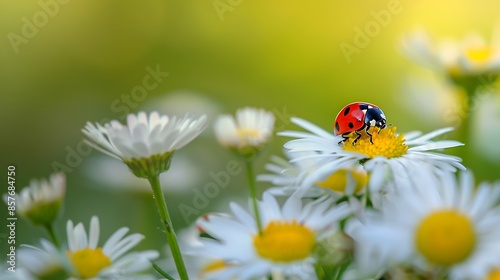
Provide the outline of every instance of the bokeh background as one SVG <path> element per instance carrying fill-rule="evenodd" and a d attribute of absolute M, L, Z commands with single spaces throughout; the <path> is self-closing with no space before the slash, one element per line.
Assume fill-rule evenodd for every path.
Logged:
<path fill-rule="evenodd" d="M 18 190 L 27 185 L 31 178 L 49 177 L 55 166 L 66 166 L 68 186 L 64 210 L 56 226 L 59 236 L 63 237 L 67 219 L 88 224 L 92 214 L 101 217 L 102 241 L 119 227 L 126 226 L 149 237 L 138 247 L 162 249 L 163 239 L 154 203 L 143 182 L 130 179 L 121 165 L 94 152 L 87 154 L 75 154 L 83 138 L 81 129 L 87 121 L 123 120 L 126 112 L 155 109 L 167 114 L 208 113 L 211 123 L 218 114 L 231 113 L 243 106 L 264 107 L 277 115 L 277 129 L 295 128 L 288 121 L 289 116 L 299 116 L 331 130 L 335 116 L 345 104 L 355 101 L 367 101 L 378 105 L 385 111 L 389 122 L 398 127 L 398 131 L 420 130 L 426 132 L 452 124 L 442 114 L 450 106 L 458 106 L 452 92 L 439 89 L 432 74 L 405 58 L 400 51 L 400 38 L 417 27 L 423 27 L 436 38 L 453 37 L 458 39 L 474 31 L 489 39 L 499 19 L 500 5 L 493 1 L 431 0 L 316 1 L 312 2 L 227 0 L 205 1 L 165 1 L 153 0 L 135 1 L 63 0 L 20 1 L 0 0 L 0 143 L 3 179 L 9 163 L 16 165 Z M 224 170 L 234 156 L 217 144 L 210 126 L 203 135 L 178 153 L 173 160 L 174 170 L 164 178 L 168 204 L 178 230 L 188 225 L 178 210 L 181 203 L 192 205 L 193 188 L 201 189 L 214 179 L 208 174 Z M 488 110 L 486 117 L 474 121 L 487 127 L 462 149 L 472 149 L 474 156 L 466 165 L 474 171 L 478 180 L 499 179 L 500 153 L 497 140 L 500 115 L 499 94 L 488 94 L 473 110 L 480 112 Z M 362 29 L 376 20 L 373 14 L 388 9 L 388 5 L 396 5 L 401 12 L 391 15 L 386 25 L 369 38 L 369 43 L 347 58 L 339 46 L 344 43 L 355 46 L 356 27 Z M 243 172 L 231 177 L 229 185 L 200 212 L 228 210 L 228 200 L 246 202 L 248 190 Z M 158 68 L 169 75 L 138 99 L 130 99 L 134 87 L 142 85 L 150 70 Z M 19 219 L 17 231 L 17 242 L 35 244 L 46 233 Z M 257 172 L 262 173 L 270 155 L 281 154 L 284 138 L 277 137 L 257 161 Z M 0 250 L 6 252 L 5 227 L 0 228 Z M 5 221 L 6 209 L 2 207 L 0 218 Z M 6 180 L 2 179 L 2 194 L 6 189 Z M 262 192 L 269 185 L 260 183 L 259 188 Z M 30 29 L 28 21 L 37 25 Z M 450 153 L 460 154 L 459 148 Z M 195 220 L 195 214 L 186 221 Z"/>

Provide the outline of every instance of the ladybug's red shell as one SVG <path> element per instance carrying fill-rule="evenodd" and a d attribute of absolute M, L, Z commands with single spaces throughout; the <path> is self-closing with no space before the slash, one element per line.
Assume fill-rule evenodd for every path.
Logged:
<path fill-rule="evenodd" d="M 369 103 L 359 102 L 355 102 L 347 105 L 340 111 L 336 117 L 335 121 L 334 130 L 334 134 L 337 135 L 346 134 L 351 132 L 360 130 L 365 127 L 365 117 L 366 109 L 364 110 L 360 109 L 363 107 L 374 108 L 378 108 L 377 106 Z"/>

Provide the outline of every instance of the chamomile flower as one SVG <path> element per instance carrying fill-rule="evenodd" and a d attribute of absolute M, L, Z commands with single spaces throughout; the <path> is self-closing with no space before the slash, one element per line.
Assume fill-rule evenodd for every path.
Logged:
<path fill-rule="evenodd" d="M 275 199 L 270 193 L 264 193 L 263 200 L 259 203 L 262 225 L 262 233 L 258 231 L 254 218 L 234 202 L 230 206 L 235 218 L 213 215 L 207 220 L 200 220 L 199 224 L 211 238 L 200 238 L 202 245 L 195 248 L 191 253 L 201 256 L 209 256 L 219 261 L 218 269 L 209 271 L 203 276 L 207 279 L 251 279 L 265 277 L 273 273 L 281 273 L 286 276 L 291 276 L 299 270 L 312 272 L 306 279 L 315 279 L 313 266 L 314 261 L 314 251 L 318 241 L 337 230 L 339 222 L 350 214 L 350 208 L 345 202 L 331 207 L 334 200 L 323 197 L 303 206 L 301 200 L 295 196 L 289 197 L 281 208 Z"/>
<path fill-rule="evenodd" d="M 41 239 L 40 243 L 40 247 L 41 248 L 29 245 L 21 245 L 17 252 L 18 266 L 14 274 L 20 273 L 21 276 L 16 279 L 50 279 L 59 276 L 66 275 L 63 256 L 59 250 L 50 242 L 44 239 Z"/>
<path fill-rule="evenodd" d="M 151 260 L 158 258 L 158 252 L 153 250 L 137 252 L 128 252 L 134 247 L 145 237 L 140 234 L 133 234 L 125 236 L 129 229 L 125 227 L 118 229 L 102 246 L 98 246 L 100 233 L 99 220 L 95 215 L 91 219 L 89 232 L 88 236 L 83 224 L 79 223 L 75 227 L 70 219 L 67 223 L 68 250 L 66 253 L 72 268 L 72 273 L 73 279 L 97 279 L 119 277 L 123 279 L 153 278 L 146 275 L 140 275 L 146 270 L 151 267 Z"/>
<path fill-rule="evenodd" d="M 88 123 L 81 131 L 91 140 L 87 142 L 93 147 L 106 154 L 121 160 L 129 166 L 136 176 L 144 178 L 148 178 L 168 170 L 173 152 L 183 147 L 193 140 L 205 129 L 206 123 L 206 116 L 193 119 L 187 116 L 180 118 L 173 116 L 169 116 L 161 115 L 157 112 L 153 112 L 148 115 L 144 112 L 141 112 L 136 115 L 130 113 L 127 117 L 127 125 L 123 125 L 119 121 L 114 120 L 104 125 Z"/>
<path fill-rule="evenodd" d="M 244 155 L 252 154 L 257 151 L 261 150 L 270 140 L 273 134 L 275 118 L 272 113 L 261 109 L 251 108 L 250 107 L 239 109 L 236 113 L 236 118 L 230 115 L 223 115 L 218 118 L 214 125 L 215 134 L 219 143 L 223 146 Z"/>
<path fill-rule="evenodd" d="M 486 74 L 498 74 L 500 70 L 500 39 L 496 33 L 489 45 L 479 34 L 470 34 L 461 41 L 445 40 L 436 43 L 424 30 L 420 29 L 409 35 L 403 41 L 403 50 L 410 58 L 423 65 L 430 68 L 447 73 L 450 77 L 454 78 L 462 76 L 478 76 Z"/>
<path fill-rule="evenodd" d="M 343 140 L 342 136 L 336 136 L 311 123 L 299 118 L 292 118 L 292 122 L 311 132 L 287 131 L 279 133 L 279 135 L 298 138 L 285 143 L 284 147 L 292 153 L 307 151 L 308 155 L 293 159 L 294 162 L 302 162 L 314 159 L 313 163 L 306 167 L 299 178 L 304 193 L 315 183 L 324 181 L 338 170 L 361 163 L 370 176 L 368 186 L 371 192 L 379 192 L 387 179 L 408 178 L 414 171 L 422 166 L 430 165 L 437 171 L 454 171 L 458 169 L 465 169 L 458 157 L 432 152 L 432 151 L 464 145 L 458 141 L 448 140 L 432 141 L 432 139 L 453 130 L 450 128 L 443 128 L 423 135 L 419 132 L 410 132 L 405 135 L 396 133 L 396 127 L 391 127 L 380 130 L 371 130 L 373 145 L 367 137 L 359 139 L 353 146 L 353 138 L 348 139 L 342 144 L 338 144 Z"/>
<path fill-rule="evenodd" d="M 271 163 L 267 164 L 266 169 L 272 174 L 262 174 L 257 177 L 257 180 L 271 182 L 274 186 L 267 190 L 272 194 L 279 196 L 289 196 L 302 187 L 297 183 L 297 179 L 302 174 L 307 171 L 307 166 L 314 164 L 315 159 L 300 161 L 294 161 L 295 158 L 303 157 L 312 153 L 293 153 L 285 151 L 288 160 L 275 156 L 271 157 Z M 313 187 L 308 189 L 304 196 L 309 197 L 318 197 L 327 194 L 337 198 L 344 196 L 349 196 L 362 193 L 367 185 L 368 177 L 367 172 L 358 164 L 351 166 L 342 168 L 334 172 L 323 181 L 319 181 L 314 183 Z"/>
<path fill-rule="evenodd" d="M 458 181 L 454 173 L 445 172 L 438 176 L 423 167 L 405 182 L 399 182 L 402 186 L 386 200 L 383 206 L 377 210 L 368 210 L 360 220 L 350 220 L 345 231 L 352 236 L 356 243 L 356 262 L 359 272 L 369 275 L 400 265 L 404 265 L 426 274 L 448 275 L 449 279 L 484 279 L 496 267 L 500 265 L 498 254 L 500 247 L 500 208 L 497 203 L 500 196 L 500 182 L 495 184 L 481 183 L 476 190 L 471 172 L 461 172 Z"/>
<path fill-rule="evenodd" d="M 17 204 L 17 212 L 22 216 L 30 220 L 33 224 L 46 226 L 51 224 L 56 218 L 64 196 L 66 188 L 66 179 L 64 173 L 55 173 L 50 176 L 49 180 L 44 179 L 38 180 L 33 179 L 30 183 L 30 185 L 21 190 L 21 192 L 16 196 Z M 6 201 L 6 196 L 3 197 Z"/>

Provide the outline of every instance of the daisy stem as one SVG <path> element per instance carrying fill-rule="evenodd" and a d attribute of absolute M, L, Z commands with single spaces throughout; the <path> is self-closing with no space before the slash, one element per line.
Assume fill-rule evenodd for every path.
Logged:
<path fill-rule="evenodd" d="M 160 184 L 158 175 L 147 178 L 151 185 L 156 203 L 165 232 L 168 243 L 175 261 L 176 267 L 179 274 L 181 280 L 189 280 L 188 276 L 182 256 L 180 250 L 175 232 L 173 226 L 164 197 L 162 191 Z"/>
<path fill-rule="evenodd" d="M 262 227 L 260 217 L 260 215 L 257 202 L 257 195 L 255 178 L 253 166 L 253 162 L 247 159 L 246 164 L 248 177 L 250 189 L 252 200 L 252 204 L 255 215 L 257 226 L 260 235 L 261 233 L 262 235 Z"/>
<path fill-rule="evenodd" d="M 56 247 L 56 248 L 60 249 L 60 242 L 58 240 L 57 236 L 56 236 L 54 228 L 53 223 L 48 223 L 44 225 L 44 226 L 48 233 L 53 243 Z"/>
<path fill-rule="evenodd" d="M 465 143 L 466 147 L 468 146 L 468 148 L 462 149 L 462 159 L 465 164 L 470 164 L 470 154 L 469 152 L 471 143 L 470 142 L 471 137 L 470 132 L 470 122 L 472 121 L 470 117 L 470 111 L 469 104 L 471 99 L 474 98 L 475 89 L 463 88 L 467 91 L 466 99 L 464 103 L 465 109 L 463 113 L 461 123 L 459 129 L 459 139 Z"/>
<path fill-rule="evenodd" d="M 166 279 L 171 280 L 175 280 L 175 278 L 174 278 L 167 273 L 156 264 L 157 263 L 151 262 L 152 265 L 155 270 Z"/>

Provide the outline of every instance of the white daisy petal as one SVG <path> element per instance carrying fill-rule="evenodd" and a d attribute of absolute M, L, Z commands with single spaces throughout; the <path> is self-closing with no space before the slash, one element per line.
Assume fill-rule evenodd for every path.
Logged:
<path fill-rule="evenodd" d="M 491 185 L 482 183 L 475 190 L 472 174 L 468 172 L 461 174 L 458 180 L 453 173 L 434 173 L 431 166 L 423 166 L 406 179 L 411 184 L 400 191 L 391 193 L 380 209 L 367 210 L 359 219 L 350 220 L 346 226 L 346 231 L 356 242 L 356 268 L 363 276 L 373 276 L 381 271 L 388 270 L 400 265 L 429 273 L 438 272 L 448 274 L 450 279 L 486 279 L 492 267 L 500 267 L 500 260 L 497 253 L 500 248 L 500 208 L 497 197 L 492 198 Z"/>
<path fill-rule="evenodd" d="M 105 243 L 103 247 L 98 246 L 100 231 L 98 216 L 93 216 L 91 219 L 88 238 L 84 227 L 82 223 L 77 224 L 74 228 L 71 220 L 67 222 L 68 251 L 63 254 L 67 259 L 62 261 L 63 265 L 69 264 L 73 267 L 69 272 L 71 275 L 70 279 L 80 279 L 84 278 L 101 279 L 119 278 L 122 279 L 142 279 L 134 274 L 140 273 L 150 268 L 151 261 L 158 257 L 158 252 L 154 251 L 134 252 L 128 252 L 139 243 L 144 237 L 142 234 L 133 234 L 125 236 L 129 229 L 124 227 L 116 231 Z M 140 125 L 145 120 L 141 116 L 139 119 L 132 118 L 128 121 Z"/>
<path fill-rule="evenodd" d="M 103 126 L 89 123 L 81 130 L 89 139 L 87 142 L 100 151 L 119 159 L 124 160 L 147 158 L 157 155 L 168 153 L 181 148 L 190 142 L 202 132 L 206 125 L 206 115 L 196 119 L 192 119 L 187 116 L 182 119 L 178 119 L 175 117 L 161 116 L 156 112 L 152 112 L 149 116 L 144 112 L 140 112 L 136 115 L 130 113 L 127 117 L 127 125 L 125 126 L 114 120 Z"/>
<path fill-rule="evenodd" d="M 320 198 L 303 206 L 298 197 L 293 196 L 287 199 L 282 207 L 277 202 L 273 196 L 266 192 L 259 204 L 264 216 L 261 233 L 256 233 L 253 229 L 255 222 L 242 208 L 232 202 L 231 209 L 236 216 L 234 220 L 224 215 L 211 216 L 207 219 L 202 219 L 199 223 L 205 232 L 216 239 L 200 237 L 199 241 L 202 245 L 191 245 L 191 249 L 187 251 L 190 256 L 206 257 L 224 263 L 223 267 L 209 271 L 199 268 L 197 275 L 203 275 L 202 279 L 260 279 L 272 274 L 278 274 L 292 277 L 305 266 L 310 268 L 314 245 L 320 238 L 339 231 L 339 222 L 352 212 L 348 204 L 334 205 L 332 199 Z M 312 268 L 305 279 L 314 279 Z"/>

